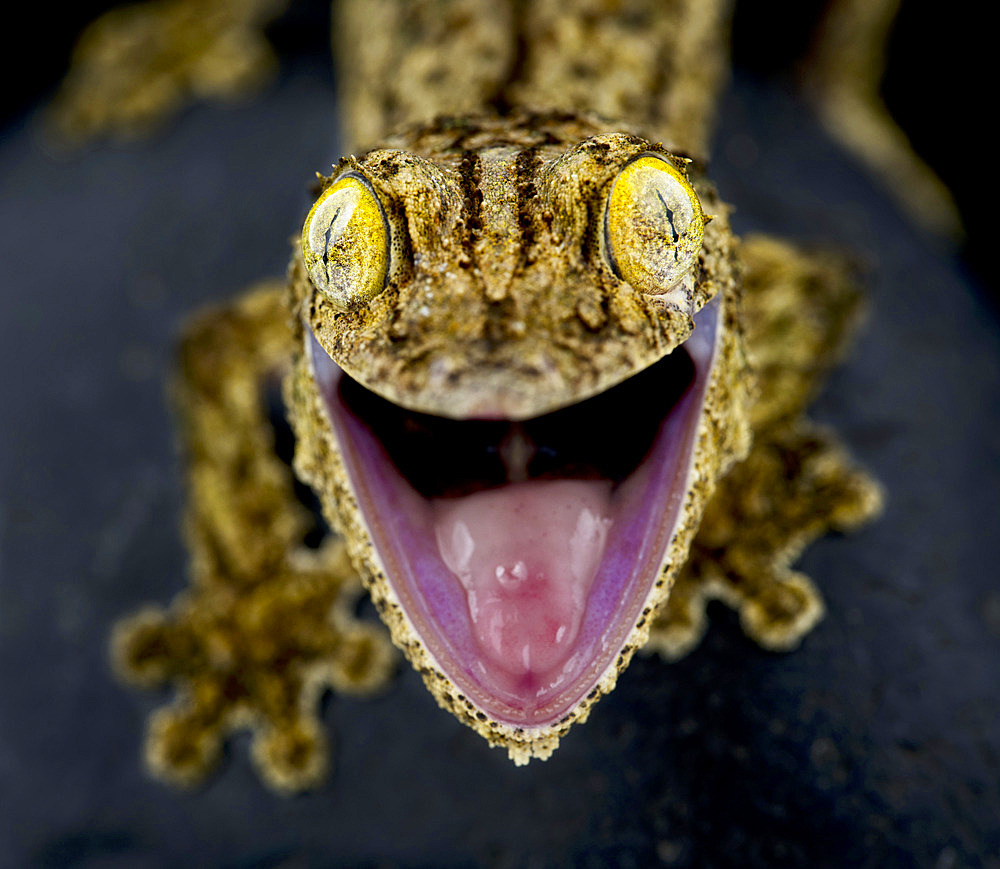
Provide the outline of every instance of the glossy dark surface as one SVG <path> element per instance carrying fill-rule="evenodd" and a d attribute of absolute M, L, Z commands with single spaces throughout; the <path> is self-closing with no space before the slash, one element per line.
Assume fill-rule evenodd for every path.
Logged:
<path fill-rule="evenodd" d="M 550 761 L 519 769 L 434 704 L 416 675 L 405 668 L 387 693 L 371 701 L 331 698 L 323 716 L 333 742 L 334 774 L 320 791 L 289 801 L 266 792 L 250 768 L 245 738 L 235 738 L 221 772 L 199 791 L 180 794 L 145 777 L 139 762 L 144 716 L 170 698 L 123 689 L 110 677 L 105 645 L 113 621 L 149 600 L 165 602 L 185 585 L 185 554 L 179 538 L 180 480 L 162 388 L 177 327 L 198 305 L 227 298 L 258 277 L 283 273 L 291 234 L 308 207 L 310 178 L 337 158 L 333 89 L 321 66 L 299 65 L 257 104 L 233 110 L 195 108 L 156 141 L 125 150 L 101 146 L 66 161 L 47 157 L 28 126 L 7 127 L 0 150 L 0 260 L 2 264 L 0 484 L 0 867 L 625 866 L 997 866 L 1000 853 L 1000 536 L 996 535 L 1000 479 L 1000 338 L 995 317 L 955 262 L 939 255 L 789 99 L 742 83 L 726 99 L 713 172 L 725 197 L 739 205 L 735 225 L 837 244 L 856 250 L 871 269 L 871 317 L 856 350 L 816 405 L 815 418 L 835 425 L 889 490 L 887 515 L 858 535 L 821 540 L 800 563 L 824 591 L 830 613 L 796 654 L 765 654 L 742 636 L 734 616 L 715 605 L 704 645 L 676 666 L 641 657 Z"/>

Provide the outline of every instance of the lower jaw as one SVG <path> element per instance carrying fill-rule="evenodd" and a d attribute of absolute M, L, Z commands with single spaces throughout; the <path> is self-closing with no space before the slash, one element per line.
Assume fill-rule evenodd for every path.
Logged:
<path fill-rule="evenodd" d="M 718 302 L 712 302 L 697 316 L 695 334 L 683 345 L 695 364 L 695 379 L 663 420 L 648 454 L 623 481 L 533 480 L 458 498 L 425 498 L 406 480 L 368 426 L 345 406 L 340 389 L 342 374 L 307 330 L 308 349 L 314 376 L 364 524 L 370 536 L 375 564 L 385 583 L 384 596 L 406 616 L 408 637 L 394 637 L 401 646 L 418 640 L 435 668 L 478 710 L 503 725 L 528 731 L 550 727 L 568 717 L 615 669 L 621 655 L 645 620 L 669 569 L 665 559 L 684 516 L 685 495 L 689 491 L 699 421 L 716 353 Z M 490 579 L 489 561 L 463 569 L 461 541 L 447 539 L 458 524 L 492 526 L 489 510 L 510 511 L 519 502 L 527 503 L 527 522 L 511 523 L 510 541 L 500 546 L 497 562 L 513 570 L 522 552 L 538 554 L 537 537 L 545 533 L 546 512 L 581 516 L 580 503 L 604 529 L 585 546 L 584 565 L 553 580 L 561 559 L 552 557 L 544 568 L 526 567 L 526 571 L 548 577 L 531 592 L 556 617 L 545 622 L 522 591 L 504 600 L 504 583 Z M 490 623 L 519 617 L 538 620 L 499 638 Z M 473 528 L 474 542 L 484 536 Z M 555 535 L 565 540 L 565 528 Z"/>

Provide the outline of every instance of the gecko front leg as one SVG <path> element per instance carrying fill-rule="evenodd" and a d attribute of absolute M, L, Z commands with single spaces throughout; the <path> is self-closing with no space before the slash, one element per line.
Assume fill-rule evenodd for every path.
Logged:
<path fill-rule="evenodd" d="M 327 741 L 317 717 L 319 696 L 327 689 L 364 694 L 384 685 L 396 660 L 384 630 L 356 619 L 351 610 L 361 587 L 340 539 L 328 535 L 316 549 L 303 543 L 314 519 L 296 497 L 291 471 L 276 453 L 266 394 L 289 366 L 292 340 L 279 282 L 260 285 L 233 304 L 200 314 L 188 327 L 180 351 L 180 371 L 172 390 L 189 477 L 185 530 L 192 563 L 192 584 L 166 609 L 149 606 L 117 625 L 111 647 L 118 672 L 128 681 L 148 688 L 167 683 L 177 686 L 176 701 L 152 714 L 147 733 L 146 760 L 154 775 L 177 784 L 197 784 L 215 764 L 227 734 L 242 727 L 254 731 L 252 758 L 262 778 L 277 791 L 292 792 L 320 783 L 328 767 Z"/>
<path fill-rule="evenodd" d="M 708 506 L 688 560 L 652 629 L 648 649 L 657 651 L 668 660 L 678 660 L 698 644 L 706 628 L 705 605 L 715 598 L 738 610 L 743 630 L 764 648 L 780 652 L 793 649 L 824 614 L 822 597 L 810 579 L 790 566 L 810 543 L 830 530 L 851 531 L 880 512 L 883 498 L 880 486 L 851 459 L 832 432 L 807 420 L 801 413 L 833 365 L 839 360 L 858 320 L 861 299 L 846 263 L 834 254 L 805 251 L 778 239 L 754 235 L 742 243 L 745 285 L 744 308 L 747 348 L 756 369 L 758 397 L 751 416 L 755 442 L 748 457 L 724 478 Z"/>

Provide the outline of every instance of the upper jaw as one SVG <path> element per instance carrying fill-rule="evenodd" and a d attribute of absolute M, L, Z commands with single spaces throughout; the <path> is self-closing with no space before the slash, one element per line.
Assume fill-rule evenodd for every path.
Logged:
<path fill-rule="evenodd" d="M 321 300 L 305 302 L 310 288 L 298 256 L 292 267 L 293 286 L 302 281 L 300 307 L 317 341 L 342 370 L 379 396 L 410 410 L 454 419 L 477 418 L 530 419 L 599 394 L 649 366 L 681 344 L 692 334 L 695 298 L 669 306 L 610 280 L 607 287 L 591 276 L 559 280 L 539 266 L 507 288 L 506 300 L 495 304 L 482 296 L 475 276 L 451 275 L 452 282 L 432 288 L 416 279 L 402 289 L 391 287 L 363 311 L 332 312 Z"/>

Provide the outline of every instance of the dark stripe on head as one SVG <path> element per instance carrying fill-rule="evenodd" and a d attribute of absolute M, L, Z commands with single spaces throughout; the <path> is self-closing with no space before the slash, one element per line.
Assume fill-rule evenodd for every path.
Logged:
<path fill-rule="evenodd" d="M 535 242 L 531 203 L 536 194 L 535 176 L 541 160 L 535 147 L 525 148 L 517 155 L 515 167 L 518 223 L 521 241 L 521 257 L 523 265 L 531 264 L 534 256 L 533 250 Z"/>
<path fill-rule="evenodd" d="M 481 159 L 477 151 L 465 150 L 462 157 L 459 171 L 464 199 L 464 218 L 470 241 L 481 232 L 482 228 L 481 212 L 483 197 L 480 186 L 481 178 Z"/>

